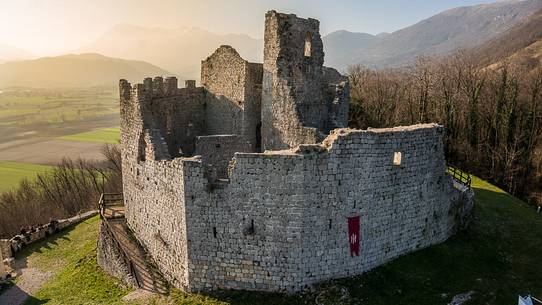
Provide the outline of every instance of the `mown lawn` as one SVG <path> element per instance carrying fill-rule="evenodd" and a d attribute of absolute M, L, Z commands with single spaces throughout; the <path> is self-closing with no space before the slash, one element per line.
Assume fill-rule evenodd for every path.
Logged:
<path fill-rule="evenodd" d="M 455 295 L 472 292 L 472 299 L 464 304 L 490 304 L 507 305 L 517 303 L 518 294 L 529 294 L 542 297 L 542 257 L 542 215 L 538 214 L 530 207 L 499 189 L 479 179 L 474 179 L 473 184 L 476 193 L 475 218 L 469 229 L 456 235 L 443 244 L 405 256 L 360 276 L 321 284 L 305 294 L 289 296 L 246 292 L 216 292 L 206 295 L 190 294 L 174 291 L 169 298 L 163 297 L 146 300 L 142 304 L 344 304 L 366 304 L 370 305 L 407 304 L 425 305 L 448 304 Z M 31 261 L 45 270 L 58 270 L 56 275 L 26 304 L 117 304 L 122 304 L 121 297 L 129 292 L 119 286 L 115 280 L 103 274 L 97 266 L 95 249 L 98 220 L 94 218 L 55 239 L 51 239 L 34 247 L 35 252 L 26 251 Z"/>
<path fill-rule="evenodd" d="M 70 135 L 60 137 L 57 139 L 69 141 L 86 142 L 104 143 L 108 143 L 112 144 L 119 143 L 120 135 L 120 128 L 117 127 L 113 128 L 107 128 L 86 132 Z"/>
<path fill-rule="evenodd" d="M 31 179 L 35 177 L 37 173 L 46 171 L 52 168 L 49 166 L 33 164 L 7 161 L 0 161 L 0 192 L 9 190 L 17 186 L 20 181 L 24 178 Z"/>

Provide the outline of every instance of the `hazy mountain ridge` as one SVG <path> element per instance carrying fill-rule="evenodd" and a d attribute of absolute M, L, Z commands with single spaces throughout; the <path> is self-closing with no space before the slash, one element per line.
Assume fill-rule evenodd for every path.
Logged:
<path fill-rule="evenodd" d="M 74 51 L 74 53 L 100 53 L 103 57 L 88 58 L 88 54 L 72 58 L 68 55 L 0 65 L 0 86 L 26 85 L 39 86 L 86 86 L 104 83 L 115 84 L 121 76 L 138 82 L 146 76 L 179 74 L 188 79 L 199 79 L 201 61 L 214 52 L 220 45 L 227 44 L 233 46 L 247 61 L 262 62 L 263 50 L 263 41 L 243 34 L 229 34 L 219 35 L 196 27 L 182 27 L 170 29 L 156 27 L 152 28 L 124 24 L 120 24 L 112 28 L 91 44 Z M 542 8 L 542 0 L 524 0 L 522 1 L 507 1 L 468 7 L 461 7 L 448 10 L 393 33 L 382 33 L 377 35 L 350 32 L 345 30 L 336 31 L 323 36 L 325 56 L 325 64 L 339 69 L 345 72 L 348 65 L 361 64 L 374 68 L 396 67 L 406 64 L 421 55 L 439 55 L 446 54 L 458 48 L 471 48 L 481 46 L 525 21 L 532 14 Z M 506 41 L 515 41 L 523 35 L 521 29 L 507 38 L 488 47 L 496 52 L 503 49 L 501 45 L 514 45 Z M 537 58 L 538 45 L 533 45 L 522 53 L 521 58 Z M 26 57 L 31 55 L 22 50 L 11 48 L 11 55 Z M 2 59 L 2 54 L 8 54 L 9 47 L 0 45 L 0 64 Z M 95 66 L 89 65 L 90 60 L 98 60 Z M 77 66 L 81 69 L 79 74 L 73 72 Z M 73 61 L 72 66 L 66 65 L 67 61 Z M 119 58 L 127 59 L 122 62 Z"/>
<path fill-rule="evenodd" d="M 387 36 L 384 32 L 376 36 L 366 33 L 360 33 L 343 30 L 337 30 L 322 37 L 324 48 L 326 65 L 331 66 L 336 66 L 344 56 L 349 56 L 352 50 L 360 50 L 370 46 L 381 38 Z"/>
<path fill-rule="evenodd" d="M 467 7 L 460 7 L 448 10 L 421 21 L 411 26 L 381 37 L 373 43 L 361 49 L 352 49 L 349 55 L 337 59 L 331 58 L 326 58 L 326 62 L 344 71 L 348 65 L 359 63 L 373 68 L 396 67 L 407 63 L 422 55 L 442 55 L 459 48 L 471 48 L 483 43 L 501 34 L 542 8 L 542 0 L 526 0 L 522 1 L 506 1 Z"/>
<path fill-rule="evenodd" d="M 79 52 L 94 52 L 109 56 L 132 59 L 143 60 L 183 75 L 189 78 L 200 79 L 200 62 L 214 52 L 220 45 L 227 44 L 232 45 L 246 60 L 262 62 L 263 41 L 255 39 L 243 34 L 234 34 L 218 35 L 202 29 L 191 27 L 182 27 L 173 29 L 159 28 L 151 28 L 122 24 L 114 27 L 94 42 L 76 51 Z"/>
<path fill-rule="evenodd" d="M 345 71 L 349 65 L 360 63 L 373 68 L 395 67 L 405 64 L 421 55 L 442 55 L 459 48 L 471 48 L 489 40 L 504 32 L 542 7 L 542 0 L 525 0 L 521 1 L 506 1 L 467 7 L 461 7 L 448 10 L 421 21 L 411 26 L 392 33 L 382 33 L 378 35 L 363 33 L 355 33 L 344 30 L 336 31 L 323 36 L 326 65 Z M 183 75 L 189 78 L 200 79 L 200 62 L 221 45 L 226 44 L 233 46 L 245 60 L 262 62 L 263 41 L 240 34 L 229 34 L 221 35 L 197 28 L 189 27 L 181 27 L 172 29 L 160 28 L 151 28 L 122 24 L 114 27 L 94 42 L 76 52 L 94 52 L 115 57 L 143 60 Z"/>
<path fill-rule="evenodd" d="M 0 44 L 0 63 L 3 62 L 7 61 L 16 60 L 26 59 L 34 57 L 35 56 L 31 53 L 25 50 L 7 45 L 3 44 Z"/>
<path fill-rule="evenodd" d="M 144 77 L 160 75 L 169 76 L 173 74 L 158 67 L 142 61 L 137 61 L 106 57 L 98 54 L 82 54 L 80 55 L 71 54 L 55 57 L 45 57 L 32 60 L 12 61 L 0 65 L 0 88 L 11 87 L 30 87 L 39 88 L 72 87 L 109 86 L 115 86 L 121 78 L 136 82 L 140 82 Z"/>

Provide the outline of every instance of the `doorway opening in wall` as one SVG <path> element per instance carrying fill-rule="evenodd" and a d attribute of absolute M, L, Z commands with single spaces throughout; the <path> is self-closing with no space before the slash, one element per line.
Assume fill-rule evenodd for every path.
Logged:
<path fill-rule="evenodd" d="M 255 140 L 255 148 L 256 152 L 261 152 L 261 122 L 256 125 L 256 128 L 255 133 L 256 131 Z"/>

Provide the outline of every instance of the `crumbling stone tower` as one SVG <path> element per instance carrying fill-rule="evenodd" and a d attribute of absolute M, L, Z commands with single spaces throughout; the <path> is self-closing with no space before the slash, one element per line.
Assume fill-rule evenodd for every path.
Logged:
<path fill-rule="evenodd" d="M 217 51 L 202 62 L 201 75 L 201 83 L 206 91 L 206 111 L 207 133 L 212 134 L 240 134 L 248 144 L 250 150 L 259 150 L 261 146 L 261 136 L 260 132 L 261 124 L 261 108 L 262 63 L 251 63 L 243 59 L 234 48 L 227 46 L 221 46 Z"/>
<path fill-rule="evenodd" d="M 302 19 L 290 14 L 281 14 L 271 10 L 266 15 L 265 25 L 262 102 L 262 136 L 264 149 L 281 149 L 294 147 L 300 144 L 313 144 L 321 141 L 330 130 L 336 128 L 346 127 L 348 114 L 348 87 L 341 76 L 332 69 L 323 67 L 324 57 L 323 46 L 319 30 L 319 21 L 314 19 Z"/>
<path fill-rule="evenodd" d="M 183 290 L 196 291 L 222 288 L 276 291 L 297 291 L 319 281 L 359 274 L 399 256 L 443 241 L 463 226 L 472 206 L 472 191 L 454 181 L 446 172 L 442 141 L 443 127 L 435 124 L 418 125 L 385 129 L 355 130 L 346 128 L 349 98 L 348 80 L 333 69 L 322 66 L 324 57 L 318 21 L 270 11 L 265 15 L 264 64 L 246 62 L 231 46 L 222 46 L 202 62 L 201 86 L 197 87 L 195 81 L 186 81 L 185 88 L 178 88 L 176 78 L 146 78 L 142 85 L 120 80 L 122 170 L 126 224 L 169 282 Z M 100 257 L 107 257 L 109 251 L 100 248 Z"/>

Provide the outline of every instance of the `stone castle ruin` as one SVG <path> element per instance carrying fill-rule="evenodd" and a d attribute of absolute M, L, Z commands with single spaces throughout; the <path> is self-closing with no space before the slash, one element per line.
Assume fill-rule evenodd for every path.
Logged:
<path fill-rule="evenodd" d="M 146 257 L 169 283 L 184 290 L 239 289 L 273 291 L 298 291 L 316 282 L 360 274 L 404 254 L 442 242 L 463 226 L 472 206 L 472 191 L 447 175 L 442 142 L 443 126 L 428 124 L 386 129 L 353 130 L 347 128 L 349 97 L 348 79 L 333 69 L 323 66 L 324 56 L 318 21 L 270 11 L 265 15 L 264 64 L 245 61 L 231 46 L 222 46 L 202 62 L 200 87 L 193 81 L 186 81 L 186 88 L 178 88 L 177 79 L 158 77 L 133 85 L 124 80 L 120 80 L 121 134 L 125 225 L 146 253 Z M 100 236 L 99 259 L 109 272 L 118 275 L 120 269 L 127 270 L 126 261 L 114 262 L 116 255 L 108 236 Z"/>

